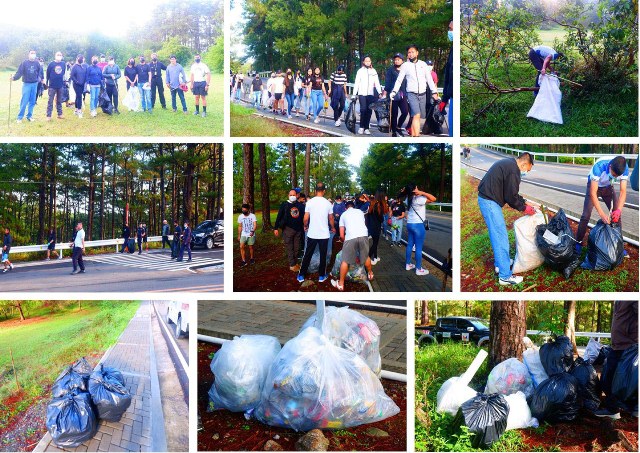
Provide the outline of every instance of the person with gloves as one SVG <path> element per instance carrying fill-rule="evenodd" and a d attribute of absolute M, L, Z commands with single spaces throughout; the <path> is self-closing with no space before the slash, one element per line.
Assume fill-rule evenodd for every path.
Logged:
<path fill-rule="evenodd" d="M 494 163 L 487 172 L 481 181 L 478 188 L 478 205 L 487 226 L 491 245 L 494 255 L 494 262 L 498 272 L 500 285 L 516 285 L 522 283 L 523 278 L 512 274 L 509 254 L 510 248 L 508 234 L 502 209 L 505 204 L 527 215 L 535 214 L 534 207 L 526 204 L 524 198 L 519 195 L 519 187 L 522 179 L 533 167 L 533 157 L 530 153 L 524 152 L 517 158 L 505 158 Z"/>
<path fill-rule="evenodd" d="M 377 71 L 372 66 L 372 60 L 368 55 L 363 58 L 361 68 L 357 71 L 354 85 L 354 89 L 352 97 L 352 102 L 357 98 L 360 106 L 360 126 L 357 132 L 360 135 L 371 135 L 369 128 L 372 111 L 369 107 L 375 102 L 377 97 L 382 97 L 382 90 Z M 392 98 L 398 93 L 396 89 L 396 93 L 392 93 Z"/>

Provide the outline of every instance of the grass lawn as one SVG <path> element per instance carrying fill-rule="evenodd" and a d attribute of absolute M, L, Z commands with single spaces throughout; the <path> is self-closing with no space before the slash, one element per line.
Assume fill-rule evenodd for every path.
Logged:
<path fill-rule="evenodd" d="M 21 413 L 40 397 L 46 395 L 54 381 L 63 368 L 83 356 L 96 357 L 91 363 L 96 363 L 103 354 L 117 339 L 139 307 L 139 301 L 84 301 L 80 311 L 76 301 L 65 301 L 60 310 L 52 314 L 44 310 L 27 314 L 27 321 L 11 320 L 0 322 L 0 402 L 0 431 L 8 424 L 15 415 Z M 10 348 L 13 353 L 18 380 L 22 388 L 22 392 L 17 392 L 14 375 L 9 354 Z"/>
<path fill-rule="evenodd" d="M 230 108 L 230 125 L 232 137 L 279 137 L 302 136 L 330 136 L 315 130 L 283 123 L 267 118 L 260 117 L 253 115 L 255 109 L 242 106 L 235 103 L 231 103 Z"/>
<path fill-rule="evenodd" d="M 163 110 L 156 97 L 156 107 L 152 114 L 128 112 L 122 103 L 126 92 L 126 84 L 123 77 L 119 81 L 119 109 L 123 114 L 110 116 L 102 113 L 98 108 L 98 117 L 90 118 L 88 107 L 84 107 L 84 116 L 81 120 L 73 114 L 75 108 L 63 106 L 64 120 L 58 120 L 54 109 L 51 122 L 45 121 L 48 98 L 46 93 L 40 98 L 34 109 L 34 122 L 16 123 L 21 94 L 22 81 L 12 82 L 11 93 L 11 112 L 9 118 L 9 96 L 10 84 L 8 80 L 13 71 L 1 71 L 0 76 L 0 135 L 7 136 L 136 136 L 144 137 L 149 136 L 161 137 L 166 136 L 197 136 L 210 137 L 223 135 L 224 103 L 224 91 L 223 75 L 213 73 L 208 99 L 207 118 L 195 117 L 191 113 L 195 111 L 195 98 L 190 92 L 184 93 L 189 115 L 182 114 L 179 98 L 177 97 L 178 113 L 172 113 L 170 92 L 165 86 L 165 95 L 167 110 Z M 90 97 L 88 94 L 85 101 L 89 102 Z M 73 93 L 70 98 L 76 99 Z"/>
<path fill-rule="evenodd" d="M 544 45 L 552 47 L 556 38 L 561 41 L 563 41 L 568 31 L 563 27 L 556 24 L 550 28 L 546 29 L 542 29 L 538 30 L 538 34 L 542 45 Z"/>

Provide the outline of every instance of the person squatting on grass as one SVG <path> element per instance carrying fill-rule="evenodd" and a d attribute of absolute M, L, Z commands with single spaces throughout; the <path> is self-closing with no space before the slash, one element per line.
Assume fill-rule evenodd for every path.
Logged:
<path fill-rule="evenodd" d="M 297 193 L 295 189 L 290 189 L 287 200 L 281 203 L 275 222 L 274 229 L 274 235 L 278 238 L 280 227 L 282 230 L 282 236 L 285 246 L 290 270 L 296 272 L 300 271 L 300 266 L 297 262 L 304 231 L 304 227 L 303 220 L 305 212 L 305 205 L 298 201 Z"/>
<path fill-rule="evenodd" d="M 255 234 L 257 227 L 257 219 L 254 213 L 250 213 L 250 206 L 246 203 L 242 205 L 242 212 L 238 218 L 238 238 L 240 245 L 241 263 L 240 267 L 244 267 L 247 265 L 245 245 L 249 247 L 250 260 L 250 264 L 255 264 L 254 255 Z"/>

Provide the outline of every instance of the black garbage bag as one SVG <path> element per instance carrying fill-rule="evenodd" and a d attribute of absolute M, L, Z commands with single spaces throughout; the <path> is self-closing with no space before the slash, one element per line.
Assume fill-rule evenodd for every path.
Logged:
<path fill-rule="evenodd" d="M 356 121 L 357 123 L 355 108 L 355 100 L 352 100 L 350 103 L 348 108 L 345 114 L 345 124 L 347 129 L 354 134 L 356 133 Z"/>
<path fill-rule="evenodd" d="M 104 87 L 101 87 L 99 96 L 98 100 L 101 108 L 104 113 L 110 115 L 113 113 L 113 105 Z"/>
<path fill-rule="evenodd" d="M 58 447 L 65 448 L 74 448 L 94 437 L 98 427 L 98 423 L 95 416 L 91 401 L 91 396 L 87 393 L 79 393 L 77 394 L 70 393 L 60 398 L 54 398 L 47 407 L 46 422 L 46 426 L 54 442 Z"/>
<path fill-rule="evenodd" d="M 624 351 L 619 361 L 613 378 L 612 387 L 612 392 L 615 397 L 627 406 L 627 410 L 637 410 L 638 402 L 638 345 L 635 344 Z"/>
<path fill-rule="evenodd" d="M 131 395 L 125 385 L 124 379 L 121 373 L 116 369 L 109 367 L 104 367 L 102 363 L 97 370 L 93 372 L 89 380 L 89 393 L 94 404 L 97 410 L 98 416 L 101 419 L 114 422 L 119 421 L 131 403 Z"/>
<path fill-rule="evenodd" d="M 578 391 L 579 385 L 577 379 L 570 374 L 563 372 L 551 376 L 538 385 L 534 391 L 529 405 L 531 410 L 532 416 L 538 419 L 541 425 L 544 421 L 553 422 L 558 422 L 571 421 L 576 418 L 581 406 L 581 402 Z"/>
<path fill-rule="evenodd" d="M 61 101 L 62 102 L 68 102 L 69 100 L 70 95 L 69 92 L 69 87 L 67 83 L 64 83 L 62 90 Z"/>
<path fill-rule="evenodd" d="M 377 100 L 373 103 L 369 105 L 369 109 L 371 109 L 376 115 L 378 129 L 383 133 L 388 133 L 390 125 L 390 101 L 385 98 Z"/>
<path fill-rule="evenodd" d="M 594 366 L 604 364 L 609 354 L 612 350 L 611 346 L 606 345 L 601 348 L 596 359 L 592 362 Z"/>
<path fill-rule="evenodd" d="M 565 279 L 569 279 L 575 270 L 581 265 L 581 261 L 582 261 L 579 254 L 575 252 L 572 259 L 562 270 L 563 275 Z"/>
<path fill-rule="evenodd" d="M 600 381 L 597 373 L 594 367 L 582 358 L 578 357 L 574 362 L 569 372 L 578 382 L 578 390 L 579 396 L 582 400 L 584 407 L 593 412 L 600 406 L 600 396 L 601 392 Z"/>
<path fill-rule="evenodd" d="M 611 270 L 620 265 L 623 260 L 623 249 L 624 245 L 620 223 L 605 224 L 602 220 L 598 220 L 595 226 L 591 229 L 588 239 L 588 250 L 584 261 L 582 265 L 583 268 L 597 271 L 604 270 Z"/>
<path fill-rule="evenodd" d="M 454 423 L 461 425 L 463 422 L 474 435 L 471 442 L 474 448 L 486 447 L 490 446 L 499 439 L 506 429 L 509 410 L 509 406 L 505 398 L 502 394 L 484 394 L 480 393 L 475 397 L 470 399 L 461 405 Z"/>
<path fill-rule="evenodd" d="M 568 372 L 573 363 L 573 347 L 570 339 L 566 336 L 558 336 L 555 341 L 542 345 L 539 352 L 541 363 L 547 375 L 551 376 L 558 373 Z"/>
<path fill-rule="evenodd" d="M 439 100 L 435 100 L 431 96 L 427 102 L 427 103 L 425 123 L 423 127 L 422 133 L 426 135 L 432 134 L 435 135 L 439 135 L 443 133 L 443 129 L 442 126 L 445 119 L 445 115 L 440 111 L 439 106 Z"/>
<path fill-rule="evenodd" d="M 68 366 L 56 379 L 52 388 L 52 398 L 59 398 L 64 396 L 69 393 L 77 393 L 86 392 L 88 388 L 87 385 L 87 380 L 85 376 L 73 370 L 73 366 Z"/>
<path fill-rule="evenodd" d="M 563 209 L 560 209 L 554 217 L 548 223 L 536 226 L 536 244 L 539 250 L 545 258 L 545 263 L 554 269 L 561 272 L 569 266 L 570 272 L 564 276 L 568 278 L 570 274 L 576 267 L 576 259 L 575 246 L 576 241 Z M 548 231 L 559 238 L 558 243 L 550 243 L 544 238 L 544 234 Z"/>
<path fill-rule="evenodd" d="M 90 376 L 93 371 L 93 368 L 86 359 L 84 356 L 72 364 L 73 371 L 81 375 L 88 381 Z"/>

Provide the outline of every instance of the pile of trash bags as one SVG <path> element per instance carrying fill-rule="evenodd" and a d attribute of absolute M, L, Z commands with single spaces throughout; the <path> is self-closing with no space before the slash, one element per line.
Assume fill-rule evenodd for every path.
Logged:
<path fill-rule="evenodd" d="M 46 420 L 46 426 L 56 446 L 63 448 L 75 448 L 94 437 L 98 428 L 98 418 L 107 421 L 118 421 L 130 405 L 131 401 L 131 395 L 125 386 L 124 378 L 118 370 L 101 365 L 95 371 L 84 357 L 67 368 L 58 376 L 52 388 L 52 394 L 53 398 L 47 407 Z"/>
<path fill-rule="evenodd" d="M 545 263 L 552 268 L 561 272 L 567 280 L 577 268 L 581 262 L 579 254 L 575 252 L 575 245 L 577 242 L 568 222 L 566 215 L 561 208 L 554 217 L 546 224 L 541 224 L 536 227 L 536 242 L 538 249 L 545 259 Z"/>
<path fill-rule="evenodd" d="M 528 396 L 533 394 L 534 389 L 531 377 L 525 364 L 515 358 L 510 358 L 500 363 L 493 368 L 489 375 L 485 390 L 485 393 L 494 394 L 510 395 L 519 391 Z"/>
<path fill-rule="evenodd" d="M 606 224 L 599 219 L 596 224 L 591 230 L 588 237 L 588 247 L 587 254 L 581 267 L 585 269 L 598 271 L 605 270 L 612 270 L 623 262 L 624 244 L 622 234 L 621 223 L 616 223 Z"/>
<path fill-rule="evenodd" d="M 536 227 L 545 223 L 544 215 L 540 212 L 536 212 L 533 216 L 526 215 L 516 220 L 513 225 L 515 236 L 516 254 L 512 269 L 513 274 L 530 271 L 538 267 L 544 263 L 545 258 L 539 250 L 536 243 Z"/>
<path fill-rule="evenodd" d="M 376 422 L 397 414 L 401 410 L 385 393 L 377 373 L 380 373 L 379 329 L 374 321 L 348 308 L 322 308 L 306 322 L 297 336 L 287 342 L 282 348 L 274 337 L 256 338 L 265 336 L 244 335 L 226 343 L 214 356 L 211 367 L 215 379 L 209 394 L 213 410 L 224 409 L 245 413 L 246 418 L 253 417 L 265 424 L 303 431 L 314 429 L 335 429 Z"/>

